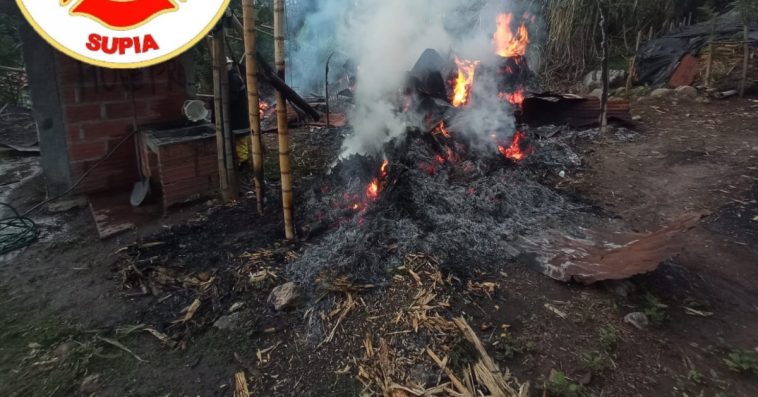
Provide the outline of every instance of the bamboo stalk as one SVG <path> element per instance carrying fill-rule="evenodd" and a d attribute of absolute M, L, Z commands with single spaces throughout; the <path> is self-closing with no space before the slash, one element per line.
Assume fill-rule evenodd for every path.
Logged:
<path fill-rule="evenodd" d="M 712 70 L 714 58 L 715 44 L 714 46 L 716 24 L 717 22 L 717 18 L 716 14 L 714 14 L 712 22 L 711 32 L 709 37 L 708 56 L 705 75 L 705 84 L 707 88 L 711 88 L 711 80 Z"/>
<path fill-rule="evenodd" d="M 226 173 L 228 190 L 228 194 L 224 201 L 228 202 L 239 200 L 239 182 L 236 170 L 236 146 L 235 137 L 231 129 L 230 98 L 230 93 L 226 52 L 226 33 L 224 28 L 220 33 L 220 48 L 219 52 L 220 62 L 222 66 L 220 80 L 222 107 L 222 112 L 224 143 L 224 152 Z"/>
<path fill-rule="evenodd" d="M 217 153 L 219 180 L 220 189 L 223 199 L 227 201 L 229 194 L 229 190 L 225 156 L 225 143 L 222 97 L 221 82 L 225 68 L 223 54 L 223 41 L 221 37 L 220 29 L 213 34 L 210 44 L 213 66 L 214 109 L 216 133 Z"/>
<path fill-rule="evenodd" d="M 295 236 L 292 215 L 292 203 L 293 197 L 288 128 L 287 121 L 287 105 L 283 94 L 279 90 L 276 93 L 276 105 L 278 132 L 279 157 L 281 180 L 283 215 L 284 213 L 285 236 L 287 240 L 293 240 Z M 284 15 L 284 0 L 274 0 L 274 30 L 275 58 L 276 72 L 283 81 L 285 78 Z"/>
<path fill-rule="evenodd" d="M 245 51 L 246 77 L 248 100 L 249 121 L 251 134 L 252 150 L 252 155 L 251 157 L 252 163 L 258 214 L 263 215 L 264 193 L 263 164 L 263 152 L 262 147 L 259 104 L 260 106 L 260 101 L 258 89 L 257 64 L 255 55 L 256 49 L 256 12 L 253 4 L 253 0 L 242 0 Z"/>
<path fill-rule="evenodd" d="M 636 72 L 636 59 L 641 43 L 642 35 L 642 31 L 638 31 L 636 40 L 634 56 L 630 59 L 628 72 L 626 84 L 625 89 L 625 93 L 627 98 L 631 98 L 631 90 L 634 79 Z"/>
<path fill-rule="evenodd" d="M 609 88 L 609 62 L 608 58 L 609 48 L 609 39 L 608 37 L 606 16 L 602 7 L 602 0 L 597 0 L 597 5 L 599 13 L 599 24 L 602 41 L 601 43 L 602 55 L 602 89 L 600 112 L 600 117 L 601 133 L 607 133 L 608 129 L 608 121 L 607 117 Z"/>
<path fill-rule="evenodd" d="M 746 22 L 743 26 L 744 32 L 744 45 L 743 49 L 744 53 L 742 74 L 741 77 L 739 95 L 741 98 L 744 97 L 745 92 L 747 83 L 747 78 L 749 62 L 749 28 Z"/>

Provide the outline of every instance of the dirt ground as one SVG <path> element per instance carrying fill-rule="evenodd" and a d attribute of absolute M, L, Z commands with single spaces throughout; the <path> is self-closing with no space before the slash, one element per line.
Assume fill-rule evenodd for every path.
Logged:
<path fill-rule="evenodd" d="M 12 396 L 232 396 L 235 373 L 244 372 L 252 395 L 266 396 L 375 394 L 392 389 L 395 397 L 437 386 L 447 378 L 426 349 L 449 358 L 449 367 L 464 374 L 472 356 L 449 320 L 465 318 L 502 370 L 509 369 L 516 383 L 530 382 L 532 395 L 575 396 L 758 396 L 758 169 L 758 102 L 751 100 L 701 102 L 647 99 L 633 104 L 633 113 L 641 118 L 633 135 L 612 133 L 593 142 L 576 142 L 585 162 L 580 169 L 549 179 L 557 189 L 631 225 L 638 232 L 655 230 L 683 213 L 705 209 L 712 214 L 690 233 L 684 251 L 654 272 L 628 281 L 586 286 L 556 282 L 517 263 L 505 263 L 498 273 L 473 272 L 467 279 L 442 272 L 431 255 L 415 255 L 382 286 L 325 284 L 322 295 L 291 311 L 275 312 L 266 301 L 271 288 L 284 282 L 281 267 L 307 242 L 288 244 L 281 240 L 281 220 L 272 203 L 266 216 L 258 217 L 251 199 L 229 208 L 209 202 L 181 208 L 143 228 L 106 241 L 98 241 L 90 213 L 84 209 L 41 215 L 41 241 L 26 249 L 0 257 L 0 394 Z M 8 198 L 20 207 L 42 198 L 39 176 L 18 184 L 33 168 L 27 159 L 7 152 L 0 154 L 4 167 L 25 169 L 20 177 L 4 176 L 15 190 Z M 295 155 L 306 159 L 319 152 L 319 142 L 308 129 L 295 133 Z M 297 163 L 301 182 L 328 161 L 336 146 L 332 144 L 325 158 Z M 644 312 L 651 324 L 640 330 L 623 320 L 628 313 Z M 182 321 L 197 296 L 203 299 L 191 319 Z M 212 326 L 218 312 L 226 313 L 227 325 Z M 317 318 L 324 327 L 315 333 Z"/>

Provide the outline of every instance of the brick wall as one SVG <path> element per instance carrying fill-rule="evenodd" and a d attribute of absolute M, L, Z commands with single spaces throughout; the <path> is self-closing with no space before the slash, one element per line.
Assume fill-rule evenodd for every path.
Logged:
<path fill-rule="evenodd" d="M 162 193 L 164 209 L 173 205 L 206 196 L 218 188 L 218 166 L 216 142 L 215 137 L 195 140 L 160 147 L 157 158 L 160 176 L 160 189 Z"/>
<path fill-rule="evenodd" d="M 149 68 L 130 70 L 120 70 L 100 68 L 84 64 L 59 53 L 55 58 L 63 119 L 66 129 L 72 181 L 76 181 L 79 177 L 116 147 L 118 143 L 137 128 L 148 125 L 182 121 L 181 108 L 187 97 L 187 77 L 182 62 L 176 59 Z M 111 157 L 97 167 L 78 188 L 79 193 L 91 193 L 131 187 L 138 178 L 135 143 L 133 137 L 123 143 Z"/>

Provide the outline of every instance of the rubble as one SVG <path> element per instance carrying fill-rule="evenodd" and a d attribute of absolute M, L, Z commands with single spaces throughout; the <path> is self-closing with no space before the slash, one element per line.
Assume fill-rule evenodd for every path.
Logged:
<path fill-rule="evenodd" d="M 294 282 L 289 282 L 276 287 L 272 290 L 268 298 L 268 302 L 272 305 L 275 310 L 282 311 L 294 308 L 300 302 L 300 293 L 297 286 Z"/>

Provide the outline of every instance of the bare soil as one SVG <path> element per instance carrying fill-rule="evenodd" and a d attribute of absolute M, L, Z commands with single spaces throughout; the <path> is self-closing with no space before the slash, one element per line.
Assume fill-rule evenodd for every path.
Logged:
<path fill-rule="evenodd" d="M 508 368 L 519 383 L 530 382 L 533 395 L 596 396 L 758 396 L 758 332 L 758 156 L 758 102 L 738 99 L 708 103 L 663 99 L 634 103 L 633 112 L 642 117 L 634 135 L 611 133 L 594 142 L 578 142 L 585 164 L 564 176 L 548 178 L 556 189 L 591 204 L 642 232 L 655 230 L 683 213 L 705 209 L 712 214 L 690 234 L 684 251 L 652 273 L 623 282 L 586 286 L 556 282 L 517 263 L 504 263 L 501 271 L 485 273 L 474 270 L 466 277 L 441 271 L 431 255 L 413 256 L 381 286 L 355 286 L 326 280 L 318 295 L 291 311 L 275 312 L 266 301 L 271 288 L 284 282 L 282 267 L 307 242 L 283 243 L 275 184 L 270 190 L 268 212 L 260 218 L 251 199 L 229 207 L 210 202 L 184 207 L 146 227 L 107 241 L 98 241 L 88 210 L 76 210 L 63 214 L 44 214 L 41 242 L 0 259 L 0 393 L 11 396 L 211 396 L 231 396 L 235 372 L 245 372 L 253 396 L 377 394 L 395 384 L 408 388 L 430 388 L 448 381 L 425 349 L 449 358 L 450 367 L 463 372 L 473 358 L 449 319 L 465 317 L 501 368 Z M 340 137 L 301 129 L 293 137 L 300 184 L 333 160 Z M 21 208 L 39 199 L 39 176 L 13 188 L 13 203 Z M 642 331 L 623 321 L 631 312 L 645 312 L 652 323 Z M 218 329 L 212 323 L 234 306 L 230 327 Z M 179 321 L 196 298 L 202 303 L 189 321 Z M 25 163 L 14 155 L 3 154 L 3 165 Z M 275 179 L 275 161 L 267 166 L 267 175 Z M 394 389 L 397 395 L 411 395 L 408 391 Z"/>

